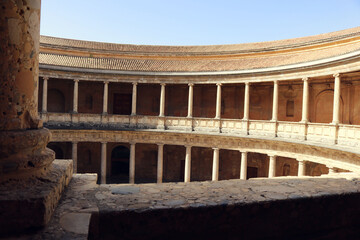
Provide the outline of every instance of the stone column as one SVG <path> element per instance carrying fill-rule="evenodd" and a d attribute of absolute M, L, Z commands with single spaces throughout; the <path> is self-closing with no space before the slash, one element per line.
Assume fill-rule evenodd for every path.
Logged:
<path fill-rule="evenodd" d="M 247 179 L 247 152 L 241 152 L 241 160 L 240 175 L 240 179 L 245 180 Z"/>
<path fill-rule="evenodd" d="M 217 119 L 221 118 L 221 88 L 222 84 L 220 83 L 215 84 L 217 85 L 217 89 L 216 104 L 216 114 L 215 118 Z"/>
<path fill-rule="evenodd" d="M 0 182 L 10 179 L 31 177 L 39 175 L 47 171 L 48 167 L 54 159 L 55 155 L 53 151 L 45 148 L 50 139 L 50 132 L 46 129 L 42 129 L 42 123 L 38 116 L 38 71 L 39 44 L 40 32 L 40 0 L 34 0 L 32 1 L 2 1 L 2 8 L 0 8 L 0 44 L 1 48 L 0 55 L 0 113 L 1 117 L 0 124 Z"/>
<path fill-rule="evenodd" d="M 299 178 L 301 176 L 305 176 L 306 166 L 306 162 L 301 160 L 302 161 L 298 161 L 298 174 Z"/>
<path fill-rule="evenodd" d="M 165 83 L 161 83 L 161 87 L 160 102 L 160 111 L 159 115 L 160 117 L 164 117 L 165 113 L 164 115 L 165 111 L 165 88 L 166 84 Z"/>
<path fill-rule="evenodd" d="M 213 148 L 214 152 L 213 150 L 213 158 L 212 175 L 212 181 L 218 181 L 219 173 L 219 148 Z"/>
<path fill-rule="evenodd" d="M 278 119 L 278 81 L 274 81 L 273 99 L 273 106 L 272 113 L 272 117 L 271 121 L 277 121 Z"/>
<path fill-rule="evenodd" d="M 249 86 L 250 84 L 251 83 L 247 82 L 245 84 L 244 102 L 244 115 L 243 120 L 249 120 L 249 106 L 250 94 L 250 90 Z"/>
<path fill-rule="evenodd" d="M 158 153 L 157 170 L 157 183 L 162 183 L 163 177 L 163 150 L 164 144 L 158 144 Z"/>
<path fill-rule="evenodd" d="M 137 84 L 138 84 L 137 82 L 133 82 L 132 97 L 132 109 L 131 114 L 132 116 L 136 115 L 137 97 Z"/>
<path fill-rule="evenodd" d="M 333 75 L 335 77 L 334 90 L 334 94 L 333 111 L 333 119 L 332 124 L 336 125 L 339 124 L 340 103 L 340 99 L 341 85 L 340 77 L 339 73 L 337 73 Z"/>
<path fill-rule="evenodd" d="M 109 83 L 108 81 L 104 81 L 104 85 L 103 100 L 103 113 L 104 115 L 108 114 L 108 87 Z"/>
<path fill-rule="evenodd" d="M 191 172 L 191 146 L 185 146 L 186 148 L 185 165 L 185 171 L 184 178 L 184 182 L 190 182 Z"/>
<path fill-rule="evenodd" d="M 188 113 L 187 117 L 190 118 L 192 117 L 193 111 L 193 88 L 194 84 L 193 83 L 189 83 L 188 86 L 189 86 L 188 99 Z"/>
<path fill-rule="evenodd" d="M 72 152 L 73 168 L 73 173 L 77 173 L 77 166 L 78 150 L 78 142 L 72 142 Z"/>
<path fill-rule="evenodd" d="M 106 142 L 102 142 L 101 145 L 101 179 L 100 183 L 102 184 L 106 184 L 106 170 L 107 154 L 107 144 Z"/>
<path fill-rule="evenodd" d="M 48 79 L 49 79 L 48 77 L 44 77 L 43 80 L 43 85 L 42 102 L 42 113 L 46 113 L 47 111 L 47 101 L 48 85 Z"/>
<path fill-rule="evenodd" d="M 130 184 L 134 184 L 135 182 L 135 144 L 137 143 L 130 143 L 130 154 L 129 171 L 129 182 Z"/>
<path fill-rule="evenodd" d="M 307 77 L 302 79 L 303 81 L 303 93 L 302 110 L 302 118 L 301 122 L 306 123 L 308 122 L 308 96 L 309 92 L 308 87 L 308 79 Z"/>
<path fill-rule="evenodd" d="M 276 175 L 276 156 L 274 155 L 269 155 L 269 172 L 268 177 L 271 178 L 275 177 Z"/>
<path fill-rule="evenodd" d="M 74 79 L 74 86 L 73 91 L 74 89 L 73 96 L 73 113 L 78 113 L 78 84 L 79 80 L 78 79 Z"/>

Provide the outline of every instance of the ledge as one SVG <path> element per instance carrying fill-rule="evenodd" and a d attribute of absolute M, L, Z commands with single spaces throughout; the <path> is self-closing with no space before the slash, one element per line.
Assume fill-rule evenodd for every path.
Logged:
<path fill-rule="evenodd" d="M 39 177 L 21 180 L 10 180 L 0 184 L 0 238 L 15 233 L 19 234 L 34 231 L 45 226 L 49 222 L 64 189 L 69 183 L 72 176 L 73 166 L 72 160 L 55 160 L 50 166 L 48 170 L 43 176 Z"/>
<path fill-rule="evenodd" d="M 358 217 L 360 210 L 359 204 L 360 198 L 359 175 L 344 173 L 325 177 L 305 178 L 290 177 L 267 179 L 233 180 L 214 182 L 208 181 L 204 182 L 124 185 L 96 185 L 96 175 L 84 174 L 75 175 L 49 226 L 36 236 L 40 239 L 100 239 L 131 239 L 232 239 L 236 238 L 253 239 L 306 239 L 318 237 L 322 239 L 355 239 L 359 232 L 360 221 Z"/>

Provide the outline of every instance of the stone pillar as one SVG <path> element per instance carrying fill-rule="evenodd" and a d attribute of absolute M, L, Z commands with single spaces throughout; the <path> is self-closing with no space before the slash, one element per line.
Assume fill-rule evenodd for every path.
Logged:
<path fill-rule="evenodd" d="M 244 115 L 243 120 L 249 120 L 249 106 L 250 94 L 250 90 L 249 86 L 250 84 L 251 83 L 247 82 L 245 84 L 244 102 Z"/>
<path fill-rule="evenodd" d="M 47 101 L 48 85 L 48 79 L 49 79 L 48 77 L 44 77 L 43 80 L 43 85 L 42 102 L 42 113 L 46 113 L 47 111 Z"/>
<path fill-rule="evenodd" d="M 104 81 L 104 85 L 103 100 L 103 113 L 104 115 L 108 114 L 108 87 L 109 83 L 108 81 Z"/>
<path fill-rule="evenodd" d="M 137 97 L 137 82 L 135 82 L 133 83 L 132 96 L 132 106 L 131 115 L 134 115 L 132 116 L 136 115 Z"/>
<path fill-rule="evenodd" d="M 54 152 L 46 147 L 50 139 L 50 132 L 46 129 L 42 129 L 42 123 L 38 116 L 37 98 L 38 92 L 38 68 L 40 25 L 40 0 L 34 0 L 32 1 L 2 1 L 2 8 L 0 8 L 0 45 L 1 49 L 0 54 L 0 124 L 0 182 L 10 179 L 32 177 L 44 173 L 52 162 L 55 156 Z"/>
<path fill-rule="evenodd" d="M 272 113 L 272 117 L 271 121 L 277 121 L 278 119 L 278 81 L 274 81 L 273 99 L 273 106 Z"/>
<path fill-rule="evenodd" d="M 309 93 L 308 86 L 308 79 L 307 77 L 302 79 L 303 81 L 303 93 L 302 110 L 302 118 L 301 122 L 306 123 L 308 122 L 308 98 Z"/>
<path fill-rule="evenodd" d="M 135 182 L 135 143 L 130 143 L 130 154 L 129 171 L 129 182 L 130 184 L 134 184 Z"/>
<path fill-rule="evenodd" d="M 213 158 L 212 175 L 212 181 L 218 181 L 219 173 L 219 148 L 213 148 L 214 152 L 213 150 Z"/>
<path fill-rule="evenodd" d="M 106 142 L 102 142 L 101 145 L 101 179 L 100 183 L 102 184 L 106 184 L 106 170 L 107 154 L 107 144 Z"/>
<path fill-rule="evenodd" d="M 240 179 L 245 180 L 247 179 L 247 152 L 241 152 L 241 160 L 240 175 Z"/>
<path fill-rule="evenodd" d="M 164 144 L 158 144 L 158 153 L 157 170 L 157 183 L 162 183 L 163 177 L 163 150 Z"/>
<path fill-rule="evenodd" d="M 186 148 L 185 165 L 184 182 L 190 182 L 191 172 L 191 146 L 185 146 Z"/>
<path fill-rule="evenodd" d="M 217 89 L 216 104 L 216 114 L 215 118 L 217 119 L 221 118 L 221 88 L 222 84 L 220 83 L 215 84 L 217 85 Z"/>
<path fill-rule="evenodd" d="M 336 125 L 339 124 L 340 103 L 340 99 L 341 85 L 340 77 L 339 73 L 337 73 L 333 75 L 335 77 L 334 90 L 334 94 L 333 111 L 333 119 L 332 124 Z"/>
<path fill-rule="evenodd" d="M 306 162 L 301 160 L 302 161 L 298 161 L 298 174 L 299 178 L 301 176 L 305 176 L 306 166 Z"/>
<path fill-rule="evenodd" d="M 73 168 L 73 173 L 77 173 L 77 166 L 78 150 L 78 142 L 72 142 L 72 152 Z"/>
<path fill-rule="evenodd" d="M 73 113 L 78 113 L 78 85 L 79 81 L 78 79 L 74 79 L 74 86 L 73 91 L 74 89 L 73 96 Z"/>
<path fill-rule="evenodd" d="M 161 83 L 161 87 L 160 100 L 160 111 L 159 115 L 160 117 L 164 117 L 165 113 L 164 115 L 165 111 L 165 88 L 166 84 L 165 83 Z"/>
<path fill-rule="evenodd" d="M 189 86 L 188 97 L 188 113 L 187 117 L 190 118 L 192 117 L 193 111 L 193 88 L 194 84 L 193 83 L 189 83 L 188 86 Z"/>
<path fill-rule="evenodd" d="M 276 175 L 276 156 L 274 155 L 269 155 L 269 172 L 268 177 L 271 178 L 275 177 Z"/>

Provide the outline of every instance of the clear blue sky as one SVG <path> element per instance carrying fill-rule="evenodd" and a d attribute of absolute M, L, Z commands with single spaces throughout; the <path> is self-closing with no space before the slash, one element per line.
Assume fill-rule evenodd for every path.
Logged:
<path fill-rule="evenodd" d="M 107 42 L 137 44 L 164 45 L 194 45 L 225 44 L 266 41 L 306 36 L 335 31 L 353 27 L 360 26 L 360 0 L 236 0 L 100 0 L 42 0 L 41 34 L 52 36 L 76 39 Z"/>

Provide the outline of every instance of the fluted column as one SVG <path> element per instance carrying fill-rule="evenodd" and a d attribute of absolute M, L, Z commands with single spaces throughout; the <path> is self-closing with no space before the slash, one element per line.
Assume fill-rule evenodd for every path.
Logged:
<path fill-rule="evenodd" d="M 73 96 L 73 113 L 77 113 L 78 111 L 78 85 L 79 81 L 78 79 L 74 79 L 74 86 L 73 91 L 74 89 Z"/>
<path fill-rule="evenodd" d="M 240 179 L 245 180 L 247 179 L 247 152 L 241 152 L 241 160 L 240 175 Z"/>
<path fill-rule="evenodd" d="M 44 77 L 43 80 L 43 85 L 42 102 L 42 112 L 45 113 L 47 112 L 47 102 L 48 86 L 48 79 L 49 79 L 48 77 Z"/>
<path fill-rule="evenodd" d="M 188 112 L 187 117 L 190 117 L 188 118 L 192 117 L 193 111 L 193 88 L 194 84 L 193 83 L 189 83 L 188 86 L 189 86 L 188 99 Z"/>
<path fill-rule="evenodd" d="M 191 172 L 191 146 L 184 146 L 186 147 L 185 164 L 184 183 L 185 182 L 190 182 Z"/>
<path fill-rule="evenodd" d="M 309 93 L 308 84 L 308 79 L 307 77 L 302 79 L 303 81 L 303 90 L 302 113 L 302 118 L 301 122 L 306 123 L 308 122 L 308 98 Z"/>
<path fill-rule="evenodd" d="M 247 82 L 245 84 L 244 102 L 244 115 L 243 120 L 249 120 L 249 106 L 250 94 L 250 90 L 249 86 L 250 84 L 251 83 Z"/>
<path fill-rule="evenodd" d="M 134 184 L 135 182 L 135 143 L 130 143 L 130 155 L 129 172 L 129 183 Z"/>
<path fill-rule="evenodd" d="M 106 114 L 108 114 L 108 87 L 109 83 L 108 81 L 104 81 L 104 85 L 103 100 L 103 112 L 104 116 Z"/>
<path fill-rule="evenodd" d="M 306 168 L 306 162 L 304 161 L 298 161 L 298 176 L 305 176 Z"/>
<path fill-rule="evenodd" d="M 278 81 L 274 81 L 273 99 L 272 118 L 272 121 L 277 121 L 278 119 Z"/>
<path fill-rule="evenodd" d="M 73 168 L 73 173 L 77 173 L 77 167 L 78 163 L 77 165 L 78 161 L 77 162 L 78 154 L 78 142 L 72 142 L 72 152 Z"/>
<path fill-rule="evenodd" d="M 137 107 L 137 84 L 138 84 L 137 82 L 133 82 L 132 95 L 132 108 L 131 115 L 133 115 L 133 116 L 137 114 L 136 111 L 137 113 L 136 105 Z"/>
<path fill-rule="evenodd" d="M 165 113 L 165 88 L 166 84 L 165 83 L 161 83 L 161 87 L 160 100 L 160 111 L 159 115 L 160 117 L 164 117 Z"/>
<path fill-rule="evenodd" d="M 274 155 L 269 155 L 269 172 L 268 177 L 271 178 L 275 177 L 276 175 L 276 156 Z"/>
<path fill-rule="evenodd" d="M 106 158 L 107 143 L 105 142 L 101 142 L 101 179 L 100 183 L 102 184 L 106 184 L 106 164 L 107 156 Z"/>
<path fill-rule="evenodd" d="M 216 114 L 215 118 L 219 119 L 221 116 L 221 88 L 222 84 L 220 83 L 215 84 L 217 85 L 217 89 L 216 102 Z"/>
<path fill-rule="evenodd" d="M 212 181 L 218 181 L 219 175 L 219 148 L 213 148 L 213 158 L 212 175 Z"/>
<path fill-rule="evenodd" d="M 332 124 L 339 124 L 340 108 L 340 98 L 341 86 L 341 82 L 339 73 L 337 73 L 333 75 L 335 77 L 334 88 L 334 93 L 333 110 L 333 119 Z"/>
<path fill-rule="evenodd" d="M 164 144 L 158 144 L 158 150 L 157 173 L 157 183 L 162 183 L 163 179 L 163 150 Z"/>

